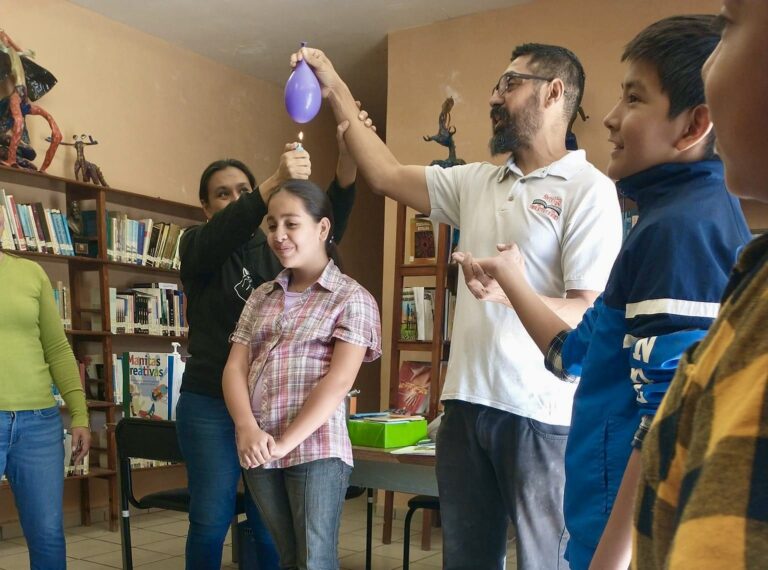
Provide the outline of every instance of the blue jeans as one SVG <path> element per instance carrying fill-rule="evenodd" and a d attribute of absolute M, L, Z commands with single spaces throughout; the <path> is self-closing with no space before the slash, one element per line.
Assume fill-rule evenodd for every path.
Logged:
<path fill-rule="evenodd" d="M 280 469 L 255 468 L 247 470 L 245 474 L 249 489 L 275 539 L 280 555 L 280 568 L 284 570 L 338 570 L 338 539 L 342 508 L 352 468 L 337 458 L 328 458 Z"/>
<path fill-rule="evenodd" d="M 52 407 L 47 409 L 12 412 L 0 411 L 0 473 L 5 473 L 13 493 L 21 524 L 29 549 L 30 566 L 32 570 L 60 570 L 66 568 L 65 541 L 63 527 L 63 492 L 64 470 L 63 426 L 58 407 Z"/>
<path fill-rule="evenodd" d="M 445 401 L 445 414 L 441 422 L 437 440 L 436 465 L 444 540 L 444 568 L 451 570 L 500 570 L 504 568 L 508 521 L 514 522 L 517 538 L 517 568 L 521 570 L 560 570 L 569 568 L 563 556 L 567 539 L 563 517 L 564 455 L 569 427 L 546 424 L 497 409 L 456 400 Z"/>
<path fill-rule="evenodd" d="M 235 513 L 237 487 L 242 474 L 236 447 L 234 426 L 225 404 L 224 400 L 189 392 L 182 392 L 177 407 L 177 434 L 186 465 L 191 500 L 189 518 L 190 523 L 186 546 L 186 570 L 218 570 L 221 566 L 223 543 Z M 255 558 L 259 561 L 258 570 L 276 570 L 278 566 L 278 556 L 273 542 L 253 502 L 246 492 L 245 505 L 247 518 L 251 528 L 257 551 Z"/>

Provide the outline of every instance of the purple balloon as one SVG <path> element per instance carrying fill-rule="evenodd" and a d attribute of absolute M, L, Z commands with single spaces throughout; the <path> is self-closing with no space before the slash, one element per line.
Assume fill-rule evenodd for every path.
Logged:
<path fill-rule="evenodd" d="M 321 90 L 319 82 L 309 65 L 302 59 L 291 74 L 285 86 L 285 103 L 288 113 L 296 123 L 306 123 L 312 120 L 318 113 L 321 105 Z"/>

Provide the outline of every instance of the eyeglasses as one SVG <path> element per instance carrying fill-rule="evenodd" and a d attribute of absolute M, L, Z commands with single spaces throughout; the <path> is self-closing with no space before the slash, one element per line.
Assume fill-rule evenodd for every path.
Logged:
<path fill-rule="evenodd" d="M 555 78 L 550 78 L 528 74 L 524 74 L 515 72 L 507 72 L 502 75 L 496 85 L 492 89 L 492 94 L 496 93 L 500 96 L 502 96 L 507 92 L 515 89 L 520 86 L 525 79 L 538 80 L 549 82 Z"/>

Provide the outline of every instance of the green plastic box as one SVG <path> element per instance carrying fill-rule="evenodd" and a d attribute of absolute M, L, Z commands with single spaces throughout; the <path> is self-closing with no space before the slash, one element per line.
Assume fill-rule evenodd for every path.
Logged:
<path fill-rule="evenodd" d="M 394 448 L 412 445 L 427 437 L 427 421 L 424 419 L 402 423 L 393 423 L 373 422 L 362 420 L 348 420 L 347 424 L 350 438 L 353 445 L 382 448 Z"/>

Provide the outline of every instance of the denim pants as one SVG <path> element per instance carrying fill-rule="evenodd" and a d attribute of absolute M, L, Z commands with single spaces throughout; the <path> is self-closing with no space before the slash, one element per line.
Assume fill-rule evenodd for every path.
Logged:
<path fill-rule="evenodd" d="M 177 434 L 186 465 L 190 498 L 189 529 L 186 546 L 186 570 L 220 570 L 224 540 L 235 513 L 237 487 L 242 474 L 236 447 L 234 426 L 223 399 L 211 397 L 189 392 L 182 392 L 177 407 Z M 247 519 L 251 527 L 257 553 L 255 558 L 259 561 L 258 570 L 276 570 L 278 566 L 278 556 L 273 542 L 250 496 L 246 492 L 245 503 Z"/>
<path fill-rule="evenodd" d="M 450 570 L 502 570 L 505 562 L 508 522 L 513 521 L 517 536 L 517 569 L 522 570 L 560 570 L 569 568 L 563 557 L 567 537 L 563 519 L 564 455 L 569 427 L 546 424 L 497 409 L 456 400 L 445 401 L 445 413 L 440 426 L 437 441 L 437 473 L 444 541 L 444 567 Z"/>
<path fill-rule="evenodd" d="M 64 466 L 63 427 L 58 406 L 44 409 L 10 412 L 0 410 L 0 472 L 7 476 L 13 495 L 29 550 L 30 566 L 32 570 L 58 570 L 66 568 L 65 541 L 63 527 L 63 500 Z"/>
<path fill-rule="evenodd" d="M 249 489 L 270 530 L 275 538 L 280 556 L 280 568 L 284 570 L 335 570 L 339 568 L 337 547 L 342 508 L 352 468 L 337 458 L 328 458 L 284 468 L 267 469 L 257 468 L 246 470 L 246 477 Z"/>

